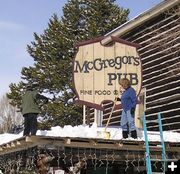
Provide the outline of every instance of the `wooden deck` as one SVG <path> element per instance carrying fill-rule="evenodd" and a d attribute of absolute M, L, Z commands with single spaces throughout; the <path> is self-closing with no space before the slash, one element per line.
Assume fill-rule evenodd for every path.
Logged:
<path fill-rule="evenodd" d="M 83 154 L 83 151 L 86 150 L 86 152 L 94 151 L 99 152 L 101 151 L 103 155 L 104 154 L 107 153 L 112 155 L 113 153 L 117 155 L 114 155 L 115 160 L 124 160 L 126 155 L 127 155 L 127 151 L 129 154 L 129 158 L 134 158 L 134 156 L 140 155 L 143 159 L 145 152 L 145 145 L 144 141 L 134 140 L 111 140 L 101 139 L 91 138 L 87 138 L 61 137 L 39 136 L 31 136 L 30 139 L 26 139 L 26 137 L 22 137 L 4 144 L 0 145 L 0 156 L 10 154 L 16 152 L 21 151 L 35 147 L 43 149 L 57 150 L 57 149 L 63 152 L 64 151 L 68 152 L 70 149 L 81 152 L 80 154 Z M 177 155 L 177 158 L 180 157 L 180 142 L 165 142 L 166 152 L 168 154 L 172 154 L 172 153 Z M 151 153 L 152 158 L 161 158 L 161 143 L 159 142 L 149 142 Z"/>

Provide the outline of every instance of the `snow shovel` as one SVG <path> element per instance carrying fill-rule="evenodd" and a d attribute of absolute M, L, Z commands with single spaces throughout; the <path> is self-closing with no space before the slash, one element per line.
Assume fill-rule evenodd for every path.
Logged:
<path fill-rule="evenodd" d="M 110 137 L 110 132 L 107 132 L 106 130 L 108 126 L 113 112 L 115 105 L 117 101 L 117 97 L 115 97 L 114 103 L 111 111 L 108 119 L 105 127 L 104 131 L 98 131 L 97 134 L 98 132 L 98 137 L 106 139 L 109 139 Z"/>

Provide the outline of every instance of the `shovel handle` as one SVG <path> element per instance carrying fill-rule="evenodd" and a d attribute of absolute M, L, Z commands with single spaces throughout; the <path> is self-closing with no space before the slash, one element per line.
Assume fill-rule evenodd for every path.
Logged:
<path fill-rule="evenodd" d="M 117 97 L 115 97 L 114 103 L 110 114 L 105 127 L 105 132 L 108 126 L 113 112 L 115 105 L 117 101 Z"/>

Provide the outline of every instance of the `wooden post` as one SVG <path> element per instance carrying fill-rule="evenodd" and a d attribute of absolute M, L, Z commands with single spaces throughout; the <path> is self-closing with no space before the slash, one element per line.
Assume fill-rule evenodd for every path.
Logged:
<path fill-rule="evenodd" d="M 83 125 L 87 124 L 86 123 L 86 107 L 87 106 L 83 105 Z"/>
<path fill-rule="evenodd" d="M 94 124 L 95 122 L 97 126 L 97 109 L 94 109 Z"/>
<path fill-rule="evenodd" d="M 87 125 L 90 125 L 90 108 L 88 107 L 86 107 L 86 113 L 87 113 L 86 117 L 86 121 Z"/>

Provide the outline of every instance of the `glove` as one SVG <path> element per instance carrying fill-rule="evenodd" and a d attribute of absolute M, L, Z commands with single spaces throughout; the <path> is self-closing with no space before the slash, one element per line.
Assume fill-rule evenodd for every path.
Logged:
<path fill-rule="evenodd" d="M 134 117 L 135 113 L 135 108 L 131 108 L 130 112 L 132 117 Z"/>
<path fill-rule="evenodd" d="M 115 97 L 116 102 L 117 101 L 121 101 L 122 100 L 118 97 Z"/>
<path fill-rule="evenodd" d="M 47 97 L 45 100 L 45 104 L 46 104 L 50 101 L 49 100 Z"/>

